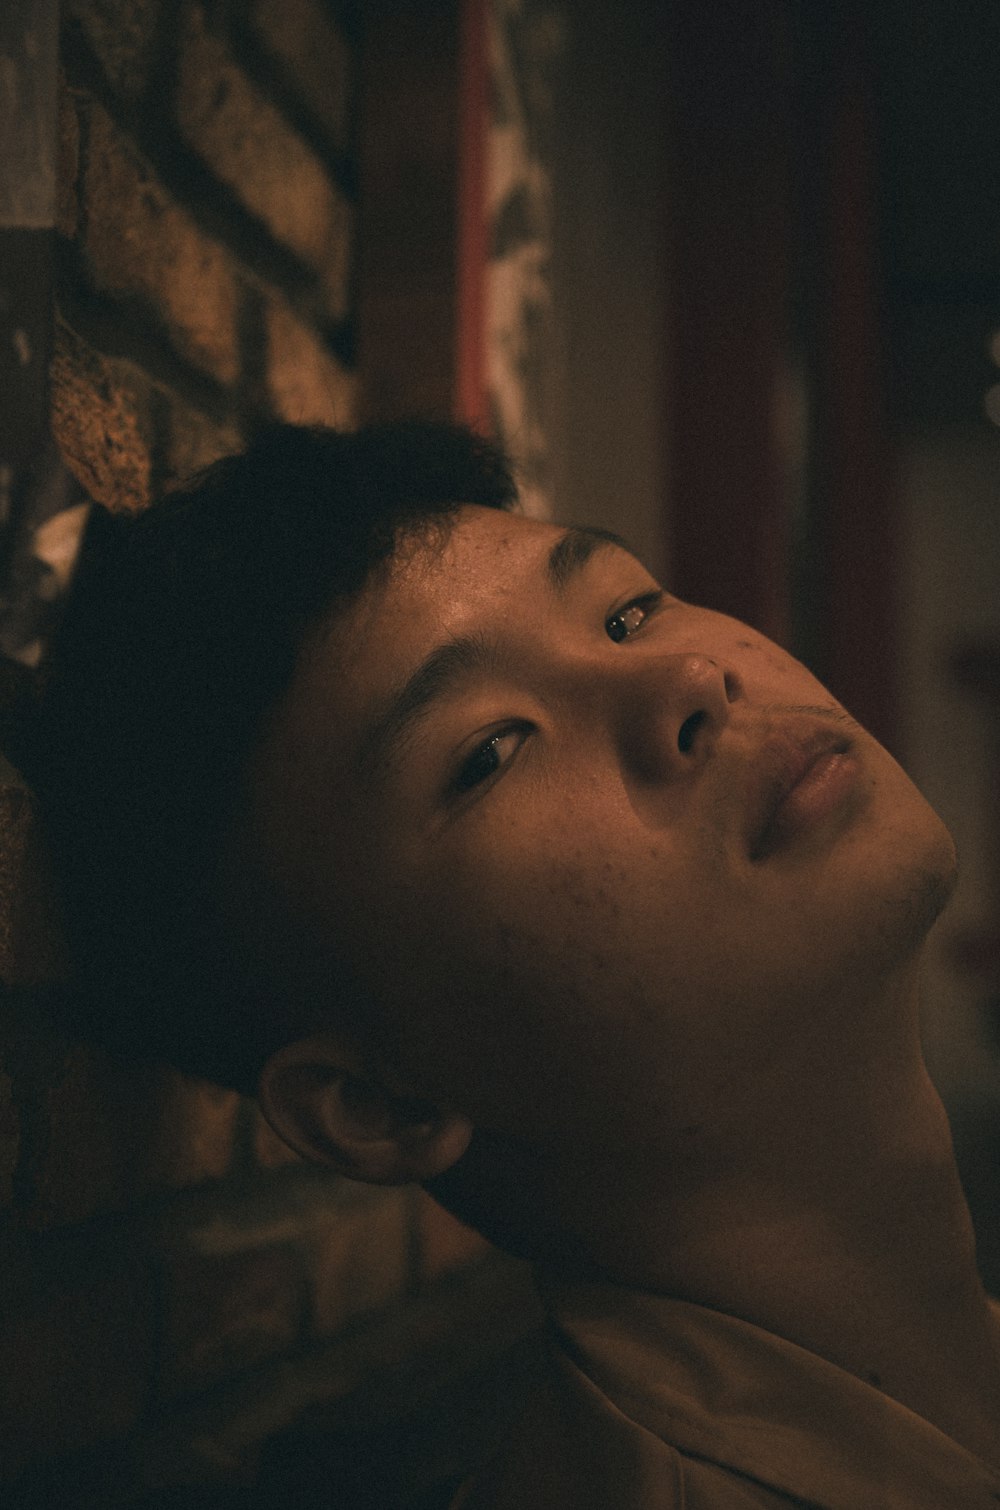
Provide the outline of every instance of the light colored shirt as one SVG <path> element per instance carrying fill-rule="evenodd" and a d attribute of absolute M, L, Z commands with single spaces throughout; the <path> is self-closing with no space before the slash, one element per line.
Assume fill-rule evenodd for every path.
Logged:
<path fill-rule="evenodd" d="M 924 1419 L 847 1371 L 757 1326 L 701 1306 L 603 1284 L 555 1286 L 544 1295 L 556 1330 L 551 1365 L 500 1452 L 459 1495 L 453 1510 L 790 1510 L 999 1510 L 1000 1473 Z"/>

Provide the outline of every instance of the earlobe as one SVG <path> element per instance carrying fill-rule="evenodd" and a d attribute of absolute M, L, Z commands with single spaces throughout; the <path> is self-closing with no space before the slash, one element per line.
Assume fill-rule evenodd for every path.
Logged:
<path fill-rule="evenodd" d="M 472 1137 L 472 1124 L 465 1118 L 387 1087 L 361 1068 L 356 1058 L 331 1036 L 320 1035 L 285 1046 L 267 1062 L 261 1076 L 258 1095 L 263 1113 L 281 1138 L 304 1157 L 330 1166 L 350 1178 L 376 1184 L 399 1184 L 422 1181 L 439 1176 L 462 1157 Z"/>

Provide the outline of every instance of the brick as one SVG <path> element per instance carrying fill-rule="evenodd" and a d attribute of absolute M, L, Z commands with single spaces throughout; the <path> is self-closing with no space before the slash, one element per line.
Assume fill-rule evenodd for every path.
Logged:
<path fill-rule="evenodd" d="M 0 979 L 8 986 L 19 987 L 50 983 L 64 978 L 66 968 L 55 886 L 45 853 L 34 800 L 12 767 L 0 771 Z"/>
<path fill-rule="evenodd" d="M 172 393 L 162 391 L 160 396 L 164 427 L 161 461 L 160 484 L 167 489 L 189 478 L 220 457 L 238 452 L 244 448 L 240 431 L 235 423 L 215 421 L 189 405 Z"/>
<path fill-rule="evenodd" d="M 374 1192 L 355 1209 L 342 1209 L 327 1229 L 319 1234 L 311 1249 L 312 1326 L 319 1335 L 339 1332 L 349 1322 L 403 1300 L 409 1286 L 414 1210 L 413 1191 L 406 1189 L 391 1189 Z"/>
<path fill-rule="evenodd" d="M 486 1239 L 445 1210 L 424 1191 L 420 1191 L 418 1217 L 419 1245 L 418 1269 L 419 1283 L 425 1284 L 487 1256 L 496 1251 Z"/>
<path fill-rule="evenodd" d="M 233 1252 L 191 1252 L 175 1255 L 169 1260 L 163 1379 L 163 1392 L 168 1396 L 207 1386 L 255 1365 L 287 1348 L 299 1336 L 303 1312 L 302 1255 L 293 1244 Z"/>
<path fill-rule="evenodd" d="M 31 798 L 23 784 L 13 778 L 6 780 L 0 790 L 0 976 L 7 984 L 16 978 L 15 953 L 15 918 L 24 867 L 35 819 Z"/>
<path fill-rule="evenodd" d="M 86 211 L 84 247 L 92 280 L 100 291 L 137 297 L 149 304 L 166 326 L 172 343 L 181 355 L 224 385 L 232 385 L 239 373 L 238 334 L 240 284 L 233 264 L 221 244 L 201 233 L 190 215 L 171 199 L 131 142 L 116 128 L 105 110 L 95 102 L 89 111 L 86 157 L 81 190 Z"/>
<path fill-rule="evenodd" d="M 4 987 L 0 1037 L 5 1069 L 0 1071 L 0 1206 L 10 1207 L 15 1195 L 15 1175 L 22 1152 L 21 1072 L 31 1053 L 24 1041 L 26 1031 L 36 1038 L 42 1031 L 39 992 L 61 978 L 64 970 L 62 934 L 56 919 L 56 905 L 51 876 L 45 867 L 37 816 L 32 799 L 12 768 L 3 761 L 0 783 L 0 979 Z"/>
<path fill-rule="evenodd" d="M 155 58 L 156 28 L 163 0 L 64 0 L 63 10 L 79 25 L 113 89 L 128 100 L 134 100 L 143 92 L 150 78 Z"/>
<path fill-rule="evenodd" d="M 323 127 L 338 150 L 347 151 L 352 75 L 352 59 L 345 38 L 317 0 L 257 0 L 253 13 L 254 25 L 288 80 Z"/>
<path fill-rule="evenodd" d="M 157 1072 L 150 1067 L 124 1069 L 115 1065 L 98 1050 L 74 1044 L 65 1051 L 63 1060 L 39 1071 L 28 1088 L 26 1106 L 38 1131 L 33 1141 L 31 1161 L 24 1173 L 30 1177 L 20 1215 L 27 1227 L 39 1230 L 80 1223 L 96 1214 L 123 1210 L 134 1198 L 139 1187 L 146 1145 L 156 1128 L 143 1122 L 143 1111 Z M 44 1044 L 35 1044 L 35 1052 L 44 1051 Z"/>
<path fill-rule="evenodd" d="M 98 1232 L 55 1234 L 16 1251 L 7 1243 L 4 1255 L 4 1304 L 0 1311 L 0 1450 L 5 1474 L 13 1474 L 34 1457 L 70 1451 L 126 1431 L 137 1422 L 147 1398 L 153 1363 L 153 1326 L 154 1278 L 146 1259 L 117 1227 Z"/>
<path fill-rule="evenodd" d="M 180 1188 L 223 1178 L 232 1164 L 240 1097 L 237 1093 L 164 1067 L 154 1118 L 156 1129 L 146 1164 L 146 1175 L 153 1185 Z"/>
<path fill-rule="evenodd" d="M 344 318 L 348 309 L 348 282 L 353 229 L 353 210 L 331 181 L 319 160 L 238 67 L 223 40 L 207 31 L 201 7 L 191 7 L 182 34 L 177 107 L 179 128 L 186 139 L 212 170 L 268 229 L 316 272 L 324 293 L 326 311 L 333 319 Z"/>
<path fill-rule="evenodd" d="M 296 316 L 284 301 L 273 295 L 264 307 L 267 357 L 266 379 L 269 399 L 277 416 L 294 423 L 319 423 L 348 428 L 354 423 L 356 407 L 356 380 L 344 370 L 316 333 Z"/>
<path fill-rule="evenodd" d="M 77 93 L 68 88 L 64 76 L 60 70 L 58 106 L 56 226 L 59 233 L 68 238 L 75 237 L 78 223 L 77 183 L 79 163 L 79 124 L 77 114 Z"/>
<path fill-rule="evenodd" d="M 152 1219 L 153 1240 L 171 1252 L 222 1256 L 309 1242 L 320 1232 L 325 1232 L 341 1209 L 354 1209 L 365 1196 L 365 1189 L 315 1165 L 304 1164 L 270 1175 L 248 1178 L 246 1170 L 240 1171 L 240 1179 L 228 1181 L 214 1189 L 191 1191 L 179 1196 Z"/>
<path fill-rule="evenodd" d="M 32 1134 L 22 1166 L 18 1216 L 23 1225 L 36 1231 L 78 1223 L 103 1213 L 120 1212 L 159 1191 L 199 1185 L 224 1177 L 232 1162 L 239 1099 L 236 1093 L 184 1076 L 164 1065 L 124 1062 L 86 1045 L 61 1046 L 54 1039 L 47 1045 L 43 1028 L 22 1021 L 14 1026 L 17 1059 L 23 1068 L 14 1088 L 21 1115 L 30 1119 Z"/>
<path fill-rule="evenodd" d="M 150 386 L 141 371 L 128 362 L 104 357 L 90 347 L 63 321 L 58 322 L 51 374 L 52 431 L 67 466 L 91 497 L 112 510 L 133 512 L 147 505 L 150 496 L 151 450 Z"/>

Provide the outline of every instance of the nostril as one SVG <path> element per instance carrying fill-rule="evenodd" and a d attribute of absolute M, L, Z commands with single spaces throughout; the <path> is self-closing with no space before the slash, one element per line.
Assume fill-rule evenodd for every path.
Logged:
<path fill-rule="evenodd" d="M 678 747 L 681 753 L 686 754 L 690 752 L 696 732 L 706 718 L 705 710 L 699 710 L 687 718 L 681 726 L 678 735 Z"/>

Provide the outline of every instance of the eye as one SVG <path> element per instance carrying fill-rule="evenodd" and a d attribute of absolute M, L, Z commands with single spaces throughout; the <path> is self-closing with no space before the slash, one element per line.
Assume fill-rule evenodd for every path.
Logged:
<path fill-rule="evenodd" d="M 468 792 L 493 777 L 513 758 L 526 736 L 526 729 L 520 726 L 512 729 L 501 730 L 475 749 L 461 765 L 453 783 L 453 792 L 458 795 Z"/>
<path fill-rule="evenodd" d="M 618 644 L 638 631 L 662 603 L 664 596 L 663 590 L 657 589 L 630 601 L 605 621 L 605 629 L 610 639 Z"/>

